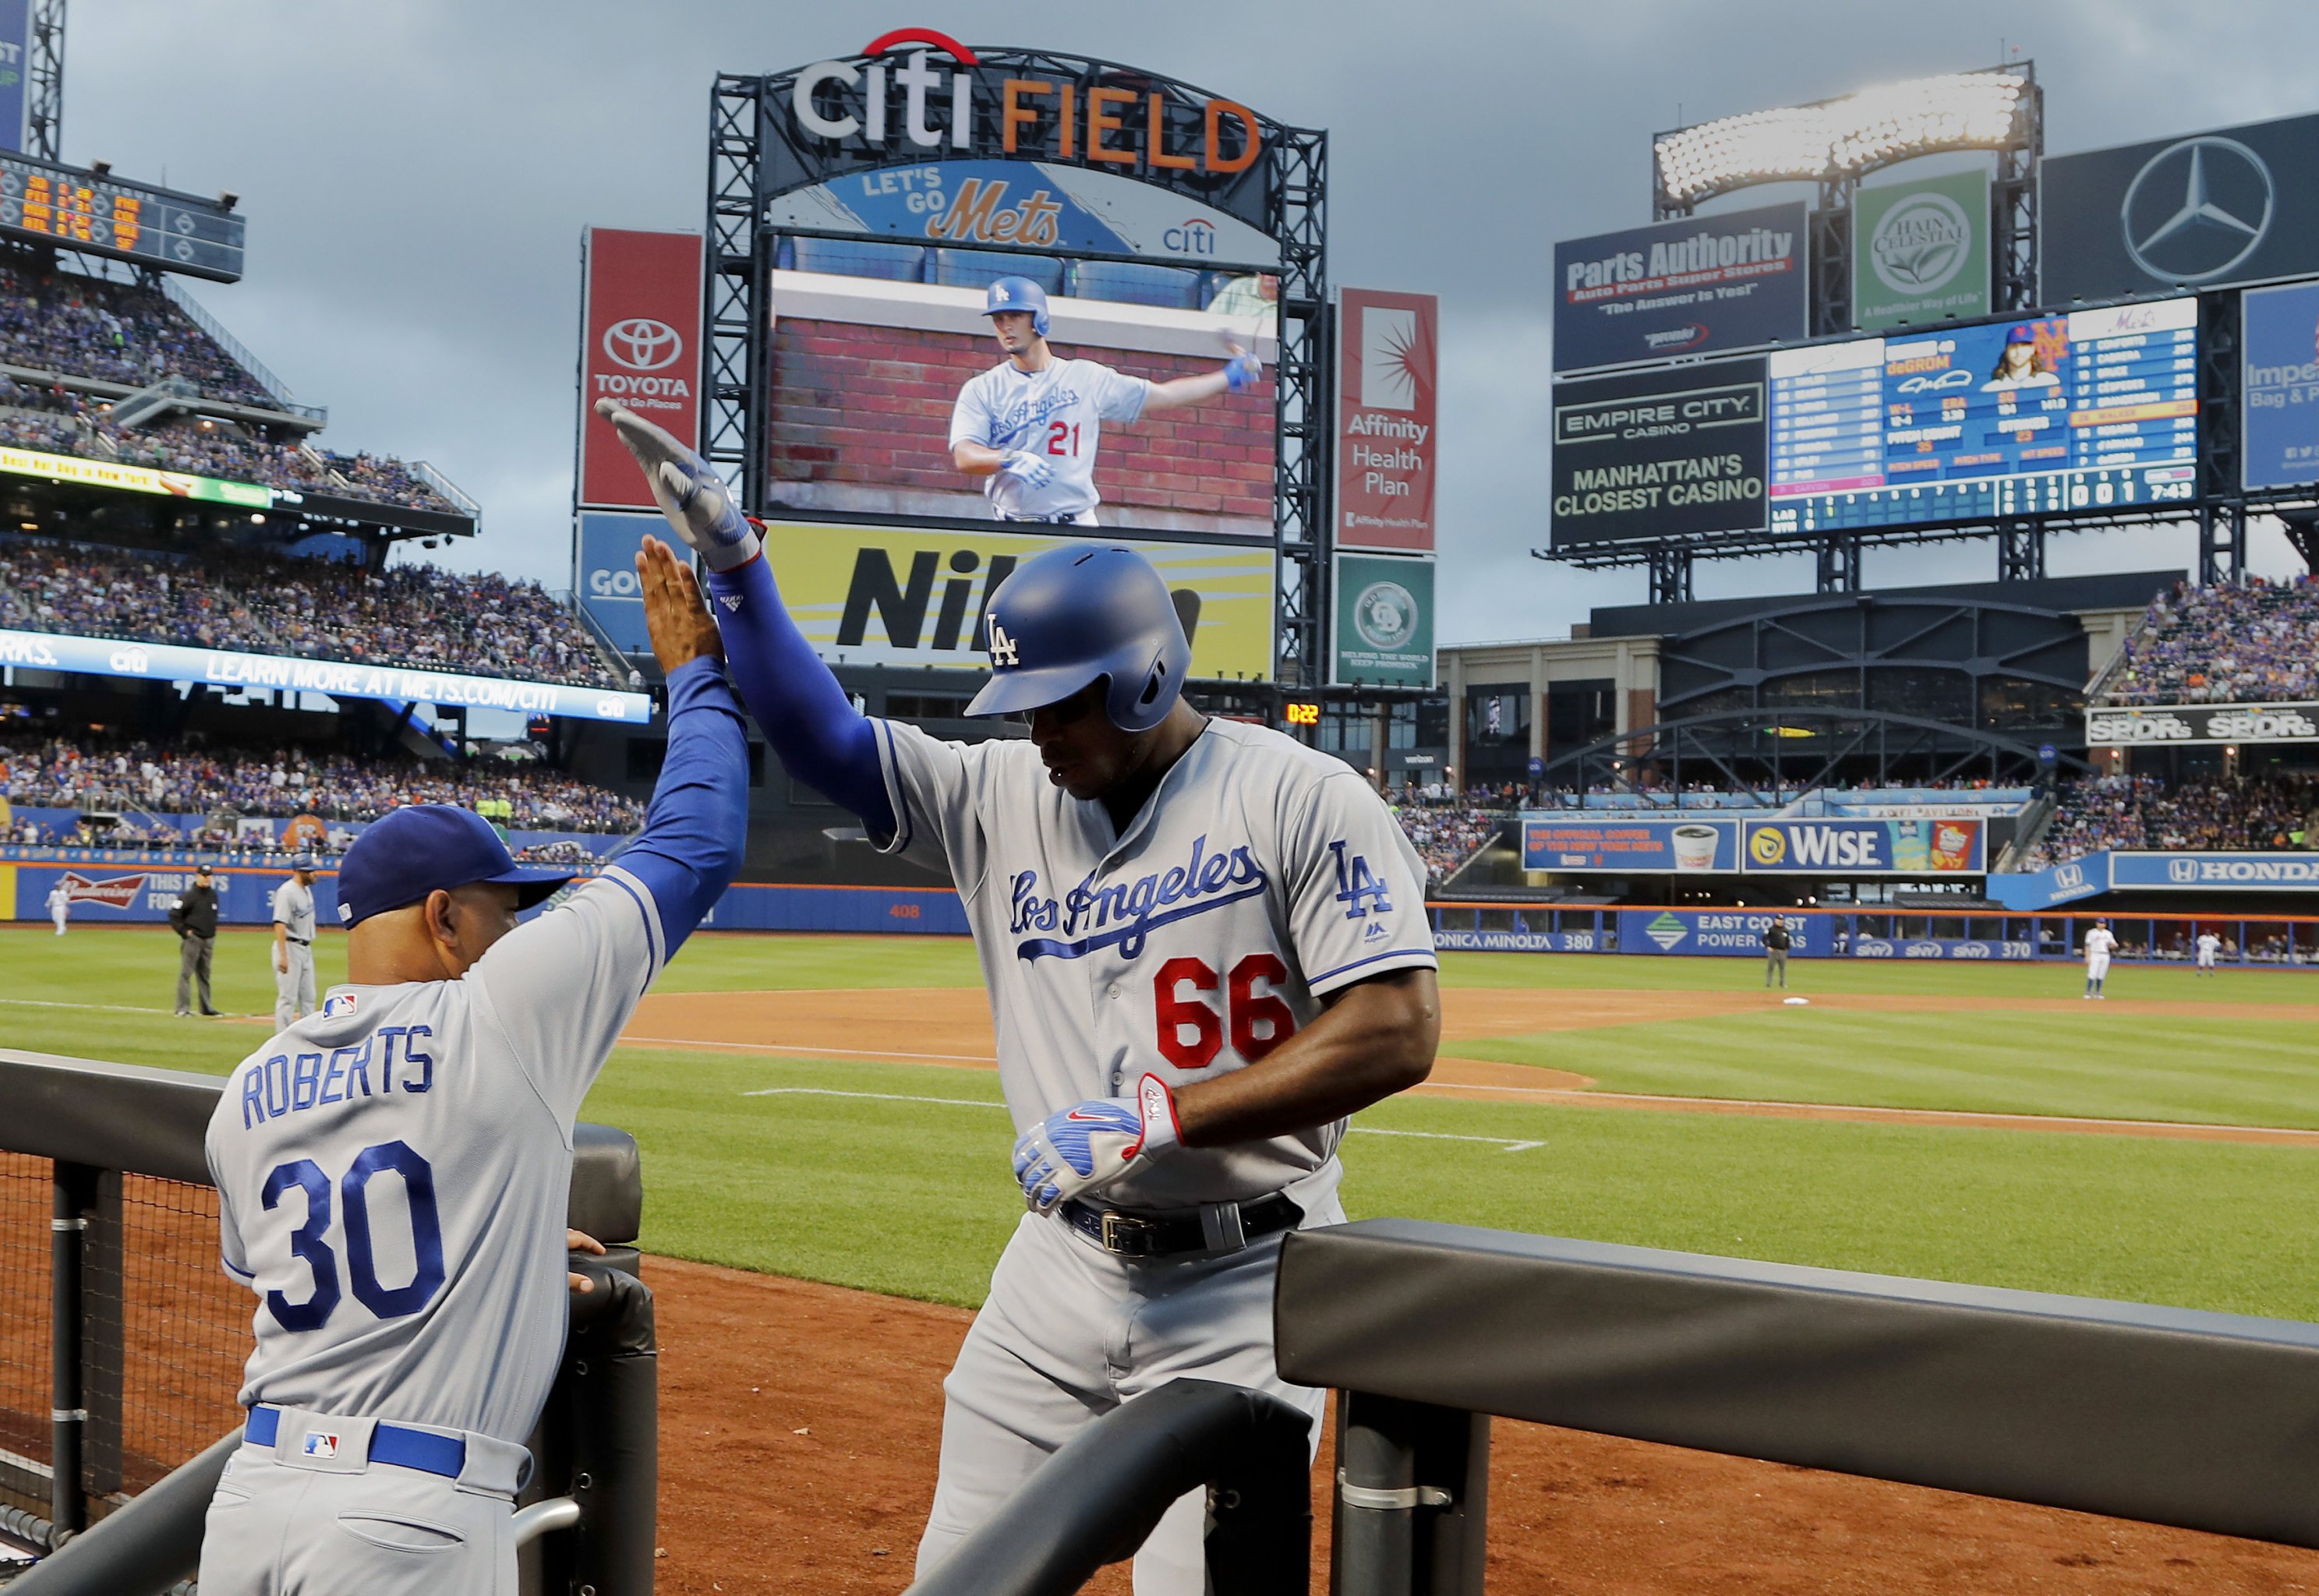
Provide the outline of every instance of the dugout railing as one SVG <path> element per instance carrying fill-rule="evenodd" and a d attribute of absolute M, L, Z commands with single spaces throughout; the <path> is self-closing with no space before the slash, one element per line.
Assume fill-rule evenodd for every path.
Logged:
<path fill-rule="evenodd" d="M 11 1588 L 132 1596 L 137 1590 L 191 1591 L 202 1511 L 243 1415 L 237 1400 L 256 1302 L 220 1265 L 217 1203 L 202 1144 L 221 1078 L 0 1049 L 0 1251 L 12 1299 L 0 1307 L 0 1537 L 45 1559 Z M 653 1588 L 657 1393 L 651 1294 L 636 1274 L 643 1188 L 636 1146 L 624 1132 L 579 1125 L 568 1222 L 608 1244 L 604 1259 L 574 1258 L 596 1289 L 573 1297 L 571 1335 L 546 1411 L 530 1443 L 537 1464 L 522 1496 L 532 1537 L 523 1555 L 525 1596 L 592 1588 L 597 1596 L 643 1596 Z"/>

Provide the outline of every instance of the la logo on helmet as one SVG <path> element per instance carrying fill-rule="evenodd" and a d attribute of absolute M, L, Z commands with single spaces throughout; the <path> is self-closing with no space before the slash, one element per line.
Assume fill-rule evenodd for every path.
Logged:
<path fill-rule="evenodd" d="M 1018 663 L 1017 645 L 1005 631 L 1002 624 L 994 618 L 990 626 L 990 654 L 993 668 L 1014 667 Z"/>

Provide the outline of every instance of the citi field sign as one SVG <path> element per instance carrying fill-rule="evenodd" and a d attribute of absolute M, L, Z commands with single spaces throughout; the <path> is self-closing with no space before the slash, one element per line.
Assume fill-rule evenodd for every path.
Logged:
<path fill-rule="evenodd" d="M 761 202 L 861 173 L 957 161 L 1019 163 L 1026 167 L 1077 168 L 1168 189 L 1268 235 L 1265 160 L 1281 130 L 1242 104 L 1139 68 L 1043 51 L 971 47 L 933 29 L 904 27 L 874 38 L 855 56 L 824 60 L 760 80 Z M 1024 209 L 1034 193 L 992 192 L 998 180 L 984 176 L 970 193 L 934 204 L 919 197 L 925 236 L 949 242 L 1060 248 L 1062 194 Z M 1151 218 L 1155 243 L 1170 254 L 1218 253 L 1212 221 L 1181 209 Z M 915 220 L 909 200 L 923 190 L 897 172 L 894 195 L 898 220 Z"/>

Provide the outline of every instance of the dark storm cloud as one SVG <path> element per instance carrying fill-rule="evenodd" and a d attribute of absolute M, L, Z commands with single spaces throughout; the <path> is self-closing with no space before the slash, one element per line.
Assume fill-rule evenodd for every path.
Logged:
<path fill-rule="evenodd" d="M 578 237 L 583 225 L 700 226 L 708 85 L 716 70 L 767 70 L 854 50 L 882 27 L 923 22 L 971 41 L 1041 44 L 1150 66 L 1331 134 L 1332 276 L 1339 283 L 1433 291 L 1443 296 L 1443 636 L 1449 640 L 1557 633 L 1593 603 L 1639 599 L 1634 573 L 1584 575 L 1526 557 L 1540 541 L 1549 350 L 1543 293 L 1553 239 L 1647 221 L 1649 134 L 1674 123 L 1836 95 L 1876 81 L 1991 64 L 2007 39 L 2037 59 L 2054 152 L 2319 107 L 2305 66 L 2319 45 L 2319 9 L 2277 0 L 2212 9 L 2154 4 L 1779 5 L 1192 4 L 1142 8 L 953 4 L 889 10 L 733 0 L 635 4 L 183 4 L 183 0 L 84 0 L 70 19 L 64 154 L 198 191 L 238 190 L 250 221 L 250 279 L 195 292 L 303 397 L 332 407 L 329 443 L 428 458 L 483 502 L 488 532 L 460 561 L 566 582 Z M 1987 551 L 1872 557 L 1875 580 L 1982 576 Z M 1809 585 L 1800 561 L 1705 568 L 1701 586 L 1721 593 Z M 2148 563 L 2107 538 L 2059 546 L 2057 566 Z"/>

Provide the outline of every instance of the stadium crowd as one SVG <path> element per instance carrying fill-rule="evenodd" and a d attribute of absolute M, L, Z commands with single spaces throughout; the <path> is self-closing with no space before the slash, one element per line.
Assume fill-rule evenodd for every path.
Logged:
<path fill-rule="evenodd" d="M 0 267 L 0 363 L 142 387 L 173 374 L 188 379 L 206 396 L 233 403 L 278 410 L 283 404 L 160 291 L 139 285 L 67 274 Z"/>
<path fill-rule="evenodd" d="M 1423 861 L 1429 888 L 1453 875 L 1497 834 L 1502 825 L 1514 815 L 1513 807 L 1495 802 L 1493 795 L 1480 800 L 1407 801 L 1394 806 L 1395 817 Z"/>
<path fill-rule="evenodd" d="M 2287 851 L 2306 849 L 2319 835 L 2313 811 L 2319 807 L 2319 780 L 2296 774 L 2188 780 L 2170 785 L 2157 777 L 2120 775 L 2080 779 L 2063 787 L 2053 819 L 2025 864 L 2035 870 L 2104 850 L 2229 851 Z"/>
<path fill-rule="evenodd" d="M 599 658 L 577 618 L 537 584 L 491 574 L 456 573 L 421 564 L 374 571 L 333 562 L 219 547 L 185 560 L 113 547 L 11 537 L 0 538 L 0 627 L 285 654 L 363 664 L 389 664 L 612 689 L 625 685 Z"/>
<path fill-rule="evenodd" d="M 112 829 L 107 836 L 123 841 L 176 841 L 185 834 L 149 821 L 168 814 L 205 816 L 201 841 L 231 842 L 234 816 L 284 818 L 310 814 L 324 820 L 368 821 L 407 804 L 447 803 L 493 813 L 510 828 L 626 834 L 643 824 L 643 804 L 550 770 L 502 760 L 424 766 L 408 759 L 364 763 L 344 754 L 284 747 L 268 755 L 246 750 L 166 750 L 143 742 L 107 744 L 81 740 L 14 738 L 0 740 L 0 795 L 23 807 L 123 812 L 127 829 Z"/>
<path fill-rule="evenodd" d="M 2255 578 L 2204 587 L 2180 582 L 2152 601 L 2144 626 L 2129 643 L 2099 701 L 2117 705 L 2269 702 L 2319 699 L 2319 584 L 2307 575 L 2286 583 Z"/>

